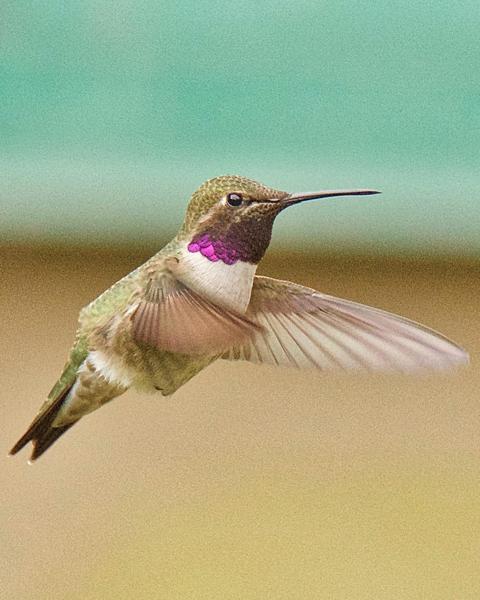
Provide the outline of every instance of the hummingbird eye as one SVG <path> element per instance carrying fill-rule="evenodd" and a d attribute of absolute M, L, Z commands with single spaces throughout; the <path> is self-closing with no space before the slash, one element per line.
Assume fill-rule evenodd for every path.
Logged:
<path fill-rule="evenodd" d="M 243 198 L 241 194 L 237 193 L 230 193 L 226 195 L 226 200 L 229 205 L 233 207 L 238 207 L 242 204 L 243 200 Z"/>

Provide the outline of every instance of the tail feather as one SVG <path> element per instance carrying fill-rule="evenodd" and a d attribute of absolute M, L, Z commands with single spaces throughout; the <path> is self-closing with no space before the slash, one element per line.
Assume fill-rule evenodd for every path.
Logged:
<path fill-rule="evenodd" d="M 55 401 L 38 415 L 25 433 L 10 450 L 9 454 L 13 455 L 17 453 L 31 441 L 33 444 L 33 449 L 30 460 L 33 461 L 43 454 L 55 441 L 73 425 L 76 421 L 60 427 L 53 427 L 52 425 L 71 388 L 71 386 L 63 391 Z"/>

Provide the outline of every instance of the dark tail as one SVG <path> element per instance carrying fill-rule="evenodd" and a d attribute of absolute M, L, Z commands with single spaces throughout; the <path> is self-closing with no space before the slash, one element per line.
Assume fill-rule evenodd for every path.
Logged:
<path fill-rule="evenodd" d="M 8 454 L 13 455 L 18 452 L 31 441 L 33 444 L 33 449 L 30 460 L 33 461 L 43 454 L 51 445 L 73 425 L 76 421 L 60 427 L 53 427 L 52 425 L 71 387 L 69 387 L 49 406 L 36 417 L 26 432 L 17 442 Z"/>

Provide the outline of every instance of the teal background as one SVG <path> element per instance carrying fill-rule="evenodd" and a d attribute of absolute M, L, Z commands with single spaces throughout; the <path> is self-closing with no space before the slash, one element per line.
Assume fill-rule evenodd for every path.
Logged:
<path fill-rule="evenodd" d="M 97 244 L 159 243 L 174 232 L 182 218 L 186 199 L 203 180 L 223 173 L 239 173 L 294 192 L 329 187 L 369 186 L 383 190 L 382 196 L 358 199 L 334 199 L 293 209 L 279 219 L 275 243 L 329 250 L 340 249 L 382 253 L 449 254 L 477 255 L 480 250 L 480 42 L 480 7 L 478 0 L 454 3 L 441 0 L 420 2 L 272 1 L 199 2 L 65 1 L 3 2 L 0 12 L 0 231 L 3 241 L 77 243 L 85 241 Z"/>

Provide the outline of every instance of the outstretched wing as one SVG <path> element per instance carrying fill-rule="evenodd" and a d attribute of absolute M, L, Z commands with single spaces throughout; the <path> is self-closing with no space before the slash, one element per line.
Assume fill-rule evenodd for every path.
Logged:
<path fill-rule="evenodd" d="M 402 371 L 408 372 L 423 369 L 439 369 L 468 362 L 468 355 L 463 349 L 440 334 L 405 318 L 374 308 L 323 294 L 311 289 L 291 283 L 264 277 L 256 277 L 247 316 L 259 323 L 263 328 L 245 343 L 233 345 L 222 357 L 231 360 L 247 360 L 252 362 L 304 368 L 311 367 L 326 370 L 333 368 Z"/>
<path fill-rule="evenodd" d="M 221 353 L 233 345 L 247 343 L 254 333 L 259 332 L 261 328 L 256 322 L 245 316 L 219 306 L 202 297 L 177 279 L 175 275 L 175 259 L 166 259 L 158 270 L 151 271 L 132 311 L 132 332 L 135 340 L 162 350 L 186 354 L 209 353 Z"/>

